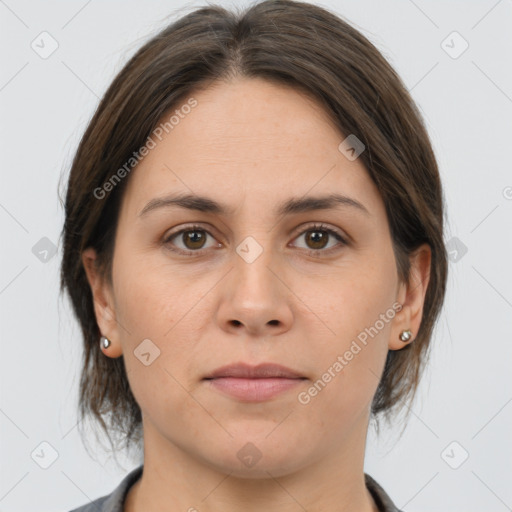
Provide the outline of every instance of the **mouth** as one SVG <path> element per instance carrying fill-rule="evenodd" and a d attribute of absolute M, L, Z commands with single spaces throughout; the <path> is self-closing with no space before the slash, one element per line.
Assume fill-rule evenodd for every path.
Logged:
<path fill-rule="evenodd" d="M 211 388 L 225 394 L 244 402 L 260 402 L 268 400 L 280 394 L 291 390 L 307 379 L 303 378 L 286 378 L 282 377 L 264 378 L 247 378 L 225 377 L 220 377 L 203 380 L 209 384 Z"/>
<path fill-rule="evenodd" d="M 296 371 L 283 366 L 271 363 L 265 363 L 255 366 L 244 363 L 237 363 L 219 368 L 203 379 L 210 388 L 243 402 L 260 402 L 265 401 L 296 387 L 308 379 Z"/>

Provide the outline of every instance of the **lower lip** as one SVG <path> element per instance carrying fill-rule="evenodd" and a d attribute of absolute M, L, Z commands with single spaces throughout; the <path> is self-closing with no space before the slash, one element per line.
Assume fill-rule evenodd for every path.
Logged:
<path fill-rule="evenodd" d="M 225 377 L 221 378 L 208 379 L 207 382 L 216 389 L 243 401 L 259 402 L 267 400 L 285 391 L 295 388 L 306 379 L 302 378 L 244 378 Z"/>

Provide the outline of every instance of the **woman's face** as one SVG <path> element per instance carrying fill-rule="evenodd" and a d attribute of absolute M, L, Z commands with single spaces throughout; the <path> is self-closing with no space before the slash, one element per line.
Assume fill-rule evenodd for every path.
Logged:
<path fill-rule="evenodd" d="M 410 328 L 415 335 L 419 326 L 423 296 L 427 282 L 423 273 L 412 292 L 399 283 L 384 204 L 362 161 L 339 149 L 342 137 L 319 106 L 299 92 L 258 79 L 245 79 L 216 85 L 193 95 L 198 104 L 166 131 L 130 175 L 120 211 L 113 262 L 113 287 L 95 285 L 95 306 L 100 330 L 114 343 L 105 356 L 124 356 L 131 389 L 143 413 L 146 454 L 165 457 L 177 451 L 211 467 L 237 475 L 257 477 L 279 476 L 321 461 L 353 456 L 364 445 L 370 406 L 382 373 L 387 352 L 406 345 L 397 338 L 401 330 Z M 242 361 L 253 366 L 267 361 L 288 367 L 303 377 L 273 396 L 233 396 L 205 378 L 219 367 Z M 225 211 L 204 207 L 203 201 L 188 200 L 189 207 L 162 203 L 147 209 L 148 202 L 180 195 L 201 196 Z M 327 207 L 304 202 L 312 198 L 325 198 L 333 193 L 354 201 L 334 201 Z M 298 205 L 283 209 L 290 200 Z"/>

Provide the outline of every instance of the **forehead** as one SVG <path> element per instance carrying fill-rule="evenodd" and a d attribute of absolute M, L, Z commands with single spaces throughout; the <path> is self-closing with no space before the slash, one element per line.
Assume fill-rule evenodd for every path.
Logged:
<path fill-rule="evenodd" d="M 132 172 L 124 200 L 127 208 L 140 210 L 148 200 L 168 192 L 183 192 L 216 197 L 224 203 L 236 205 L 242 200 L 265 197 L 269 203 L 280 202 L 286 197 L 337 191 L 358 196 L 367 201 L 377 199 L 378 194 L 359 158 L 351 162 L 337 149 L 345 137 L 336 127 L 328 115 L 316 101 L 301 91 L 260 79 L 251 78 L 216 83 L 189 96 L 195 100 L 194 108 L 180 108 L 187 103 L 187 98 L 162 117 L 160 127 L 174 114 L 173 124 L 161 131 L 160 138 L 152 137 L 156 144 Z"/>

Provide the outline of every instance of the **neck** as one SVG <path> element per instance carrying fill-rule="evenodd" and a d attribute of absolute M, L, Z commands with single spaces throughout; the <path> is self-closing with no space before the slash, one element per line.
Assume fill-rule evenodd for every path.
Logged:
<path fill-rule="evenodd" d="M 362 512 L 378 512 L 378 508 L 365 485 L 363 466 L 367 430 L 355 427 L 336 447 L 331 447 L 328 453 L 321 453 L 306 465 L 278 475 L 275 470 L 264 470 L 255 478 L 236 475 L 234 471 L 222 471 L 206 461 L 190 455 L 191 451 L 183 449 L 163 438 L 149 422 L 145 421 L 144 430 L 144 467 L 142 476 L 129 490 L 123 512 L 145 511 L 152 512 L 164 510 L 198 512 L 237 512 L 241 510 L 248 512 L 295 512 L 302 509 L 311 512 L 347 512 L 355 510 Z"/>

